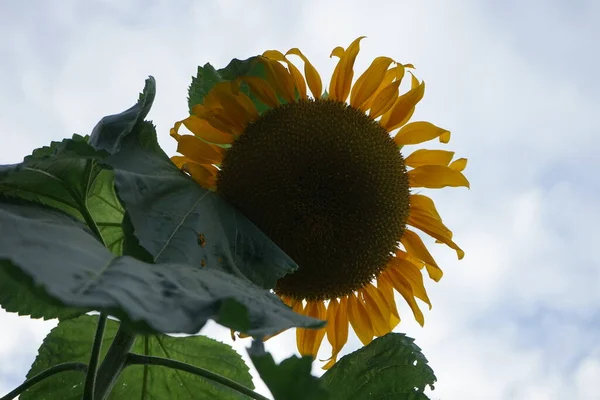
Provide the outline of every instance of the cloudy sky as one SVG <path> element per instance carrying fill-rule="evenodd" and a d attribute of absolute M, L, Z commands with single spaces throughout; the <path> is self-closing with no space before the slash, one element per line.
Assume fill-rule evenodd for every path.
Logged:
<path fill-rule="evenodd" d="M 432 399 L 600 399 L 600 264 L 592 254 L 597 243 L 600 214 L 595 200 L 600 192 L 599 159 L 600 139 L 593 119 L 600 109 L 597 40 L 600 35 L 600 2 L 593 0 L 569 2 L 563 0 L 497 1 L 470 0 L 270 1 L 93 1 L 57 0 L 21 2 L 0 0 L 0 164 L 20 162 L 31 150 L 75 133 L 88 134 L 101 116 L 122 111 L 134 103 L 147 75 L 156 77 L 159 92 L 150 117 L 156 123 L 162 146 L 172 155 L 176 147 L 167 133 L 173 122 L 187 115 L 186 90 L 198 64 L 209 62 L 220 68 L 233 58 L 245 58 L 269 49 L 301 48 L 326 77 L 335 66 L 328 53 L 337 45 L 347 46 L 356 36 L 365 35 L 356 69 L 363 70 L 374 56 L 386 55 L 417 67 L 417 76 L 427 81 L 427 92 L 414 118 L 429 120 L 454 132 L 449 147 L 470 160 L 467 172 L 472 189 L 449 189 L 432 194 L 444 219 L 467 254 L 460 263 L 449 249 L 435 245 L 435 255 L 446 272 L 441 282 L 427 286 L 434 308 L 427 312 L 424 329 L 411 320 L 409 308 L 399 301 L 404 319 L 397 330 L 414 337 L 439 377 Z M 55 324 L 11 315 L 0 310 L 0 396 L 21 382 L 44 336 Z M 267 343 L 279 361 L 295 351 L 295 336 L 290 332 Z M 212 324 L 204 332 L 228 343 L 228 332 Z M 358 349 L 358 339 L 352 338 L 347 351 Z M 241 353 L 248 342 L 238 341 L 235 346 Z"/>

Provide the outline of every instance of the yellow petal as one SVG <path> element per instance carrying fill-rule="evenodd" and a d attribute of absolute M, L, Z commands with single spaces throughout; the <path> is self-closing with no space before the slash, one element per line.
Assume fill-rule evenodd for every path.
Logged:
<path fill-rule="evenodd" d="M 353 41 L 347 49 L 343 53 L 334 70 L 331 80 L 329 90 L 329 99 L 345 102 L 350 92 L 354 71 L 353 72 L 354 63 L 360 49 L 360 41 L 365 37 L 363 36 Z"/>
<path fill-rule="evenodd" d="M 418 305 L 416 301 L 411 287 L 409 282 L 394 268 L 390 268 L 385 271 L 385 273 L 390 280 L 395 289 L 399 292 L 408 304 L 412 311 L 416 321 L 422 326 L 424 325 L 424 318 L 423 314 Z"/>
<path fill-rule="evenodd" d="M 350 105 L 356 108 L 361 108 L 366 101 L 374 94 L 385 77 L 388 67 L 394 61 L 388 57 L 376 57 L 367 69 L 357 80 L 352 88 L 352 91 L 350 97 Z"/>
<path fill-rule="evenodd" d="M 192 161 L 183 156 L 174 156 L 170 158 L 173 163 L 180 169 L 182 168 L 185 163 L 190 162 Z"/>
<path fill-rule="evenodd" d="M 382 116 L 382 118 L 380 122 L 383 127 L 389 131 L 391 131 L 401 126 L 412 113 L 415 106 L 423 97 L 425 88 L 425 82 L 421 82 L 417 87 L 412 89 L 398 98 L 392 108 Z"/>
<path fill-rule="evenodd" d="M 234 135 L 238 135 L 242 134 L 246 126 L 242 121 L 237 121 L 229 114 L 221 108 L 210 108 L 202 104 L 198 104 L 192 107 L 192 114 L 202 119 L 204 119 L 215 128 L 223 132 L 230 133 Z"/>
<path fill-rule="evenodd" d="M 245 76 L 239 79 L 243 80 L 249 86 L 252 93 L 258 97 L 263 103 L 271 108 L 274 108 L 280 105 L 280 103 L 273 89 L 268 82 L 261 78 L 248 76 Z"/>
<path fill-rule="evenodd" d="M 340 46 L 336 46 L 332 51 L 330 55 L 330 57 L 334 57 L 333 56 L 340 58 L 344 55 L 345 51 L 343 47 Z"/>
<path fill-rule="evenodd" d="M 309 355 L 315 358 L 324 336 L 326 332 L 326 328 L 314 329 L 297 328 L 296 337 L 298 350 L 302 356 Z M 308 301 L 303 313 L 305 315 L 322 320 L 324 320 L 326 316 L 326 310 L 323 301 Z"/>
<path fill-rule="evenodd" d="M 465 158 L 461 158 L 452 162 L 449 166 L 452 169 L 461 172 L 466 168 L 467 164 L 467 159 Z"/>
<path fill-rule="evenodd" d="M 258 118 L 258 113 L 252 101 L 245 95 L 241 93 L 237 95 L 232 94 L 231 82 L 226 82 L 226 85 L 220 85 L 223 83 L 219 83 L 210 91 L 218 101 L 229 117 L 240 124 L 244 126 Z"/>
<path fill-rule="evenodd" d="M 319 99 L 322 94 L 322 81 L 320 75 L 316 69 L 304 55 L 300 50 L 296 48 L 291 48 L 286 54 L 291 54 L 296 55 L 300 57 L 304 63 L 304 72 L 308 86 L 315 99 Z"/>
<path fill-rule="evenodd" d="M 300 99 L 306 99 L 307 97 L 306 83 L 303 76 L 294 64 L 285 57 L 285 61 L 288 67 L 288 69 L 294 80 L 296 89 L 298 90 L 298 94 Z"/>
<path fill-rule="evenodd" d="M 376 97 L 380 94 L 382 90 L 389 86 L 393 82 L 397 82 L 396 87 L 399 87 L 400 84 L 404 75 L 404 66 L 401 64 L 397 64 L 396 66 L 388 70 L 378 88 L 375 92 L 365 103 L 360 109 L 363 111 L 366 111 L 370 109 Z M 396 93 L 394 100 L 399 96 Z"/>
<path fill-rule="evenodd" d="M 431 310 L 431 303 L 424 286 L 423 277 L 419 268 L 409 261 L 405 259 L 398 258 L 394 258 L 391 269 L 395 268 L 396 272 L 402 275 L 410 285 L 414 296 L 428 304 Z"/>
<path fill-rule="evenodd" d="M 382 336 L 390 332 L 389 323 L 391 312 L 385 299 L 375 286 L 369 284 L 359 291 L 362 296 L 373 326 L 375 336 Z"/>
<path fill-rule="evenodd" d="M 428 272 L 431 278 L 435 281 L 439 281 L 442 276 L 442 272 L 418 234 L 406 228 L 400 241 L 410 255 L 424 262 L 426 266 L 431 266 L 431 272 L 428 267 Z"/>
<path fill-rule="evenodd" d="M 289 103 L 293 102 L 295 100 L 294 89 L 294 81 L 291 75 L 278 61 L 274 61 L 267 58 L 262 58 L 263 65 L 265 66 L 266 79 L 275 90 L 277 94 L 281 96 Z"/>
<path fill-rule="evenodd" d="M 181 135 L 178 140 L 177 152 L 183 155 L 195 163 L 204 164 L 219 164 L 221 163 L 224 152 L 222 148 L 215 146 L 209 144 L 192 135 Z"/>
<path fill-rule="evenodd" d="M 262 56 L 275 61 L 284 61 L 285 57 L 284 58 L 284 54 L 277 50 L 266 50 L 262 55 Z"/>
<path fill-rule="evenodd" d="M 402 127 L 398 132 L 394 138 L 395 143 L 399 146 L 417 144 L 431 140 L 444 134 L 449 131 L 436 126 L 428 122 L 420 121 L 418 122 L 413 122 Z"/>
<path fill-rule="evenodd" d="M 389 321 L 389 327 L 390 331 L 396 327 L 399 323 L 401 319 L 400 318 L 395 301 L 393 288 L 391 284 L 384 274 L 380 274 L 377 278 L 377 289 L 382 295 L 384 297 L 390 311 Z"/>
<path fill-rule="evenodd" d="M 263 56 L 272 60 L 280 61 L 287 63 L 288 69 L 294 80 L 296 88 L 298 91 L 300 98 L 305 99 L 306 97 L 306 83 L 302 75 L 292 62 L 287 59 L 280 51 L 274 50 L 264 51 Z"/>
<path fill-rule="evenodd" d="M 422 231 L 437 240 L 437 241 L 445 244 L 456 251 L 458 259 L 463 259 L 465 252 L 457 245 L 452 240 L 452 233 L 440 220 L 424 215 L 416 213 L 412 213 L 407 220 L 408 224 Z"/>
<path fill-rule="evenodd" d="M 338 355 L 347 341 L 348 337 L 348 327 L 347 298 L 343 296 L 338 304 L 337 299 L 332 299 L 328 305 L 327 314 L 327 319 L 328 323 L 327 328 L 327 338 L 332 347 L 332 355 L 327 364 L 323 366 L 323 369 L 328 369 L 335 364 Z"/>
<path fill-rule="evenodd" d="M 440 215 L 438 212 L 432 199 L 424 195 L 418 194 L 411 194 L 409 203 L 411 211 L 417 210 L 422 213 L 424 213 L 440 220 L 442 220 Z"/>
<path fill-rule="evenodd" d="M 419 149 L 410 154 L 405 160 L 406 165 L 414 168 L 419 167 L 425 165 L 437 165 L 448 166 L 454 155 L 454 152 L 443 150 L 435 150 Z"/>
<path fill-rule="evenodd" d="M 215 167 L 211 165 L 201 164 L 190 162 L 188 162 L 182 165 L 182 170 L 190 174 L 193 179 L 204 188 L 212 190 L 216 190 L 216 184 L 218 171 Z"/>
<path fill-rule="evenodd" d="M 369 344 L 372 340 L 373 336 L 373 328 L 367 311 L 361 301 L 357 298 L 355 294 L 351 293 L 348 297 L 348 310 L 349 320 L 360 341 L 365 345 Z"/>
<path fill-rule="evenodd" d="M 445 166 L 435 165 L 424 165 L 408 171 L 409 182 L 412 188 L 422 187 L 429 188 L 458 187 L 464 186 L 465 187 L 470 188 L 469 182 L 464 175 L 460 172 Z"/>
<path fill-rule="evenodd" d="M 373 119 L 375 119 L 387 112 L 395 103 L 398 98 L 399 90 L 400 80 L 398 80 L 393 82 L 382 90 L 377 93 L 373 96 L 371 101 L 370 106 L 369 116 Z"/>
<path fill-rule="evenodd" d="M 207 142 L 217 144 L 230 144 L 234 142 L 234 137 L 232 134 L 220 131 L 214 127 L 207 121 L 192 114 L 191 116 L 182 121 L 186 128 L 196 136 Z"/>

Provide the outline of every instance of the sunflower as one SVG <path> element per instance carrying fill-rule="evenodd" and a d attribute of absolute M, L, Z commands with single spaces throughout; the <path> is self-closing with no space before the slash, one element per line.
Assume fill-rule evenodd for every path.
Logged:
<path fill-rule="evenodd" d="M 442 271 L 413 227 L 455 250 L 460 260 L 465 253 L 452 241 L 452 232 L 443 224 L 432 199 L 412 189 L 470 185 L 462 173 L 467 159 L 455 159 L 452 151 L 419 149 L 404 157 L 400 150 L 406 145 L 413 145 L 436 139 L 447 144 L 451 133 L 428 122 L 408 122 L 424 94 L 425 84 L 414 76 L 412 65 L 399 63 L 388 57 L 377 57 L 353 85 L 355 59 L 359 52 L 360 36 L 346 48 L 336 47 L 330 55 L 339 58 L 331 79 L 328 92 L 324 92 L 320 75 L 304 54 L 296 47 L 285 53 L 270 49 L 256 59 L 263 68 L 261 76 L 243 76 L 216 84 L 186 119 L 176 123 L 170 133 L 178 142 L 179 155 L 172 158 L 173 162 L 203 186 L 216 192 L 239 209 L 264 232 L 299 265 L 299 270 L 280 279 L 273 291 L 298 313 L 328 321 L 323 329 L 297 329 L 297 347 L 302 355 L 316 356 L 325 335 L 333 349 L 325 370 L 333 365 L 347 340 L 349 324 L 363 344 L 388 333 L 400 323 L 394 295 L 395 290 L 405 299 L 419 324 L 425 324 L 417 299 L 432 307 L 423 283 L 423 270 L 435 281 L 441 280 Z M 408 72 L 411 87 L 403 94 L 399 86 Z M 296 56 L 304 63 L 304 74 L 289 60 Z M 179 134 L 180 125 L 185 126 L 193 135 Z"/>

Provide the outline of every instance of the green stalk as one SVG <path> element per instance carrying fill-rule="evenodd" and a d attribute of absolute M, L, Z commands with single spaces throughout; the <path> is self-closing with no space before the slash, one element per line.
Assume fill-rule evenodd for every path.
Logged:
<path fill-rule="evenodd" d="M 94 400 L 94 393 L 96 380 L 97 366 L 98 368 L 100 350 L 101 350 L 104 333 L 107 320 L 107 314 L 100 314 L 93 344 L 84 387 L 83 400 Z"/>
<path fill-rule="evenodd" d="M 94 395 L 94 400 L 104 400 L 112 390 L 124 368 L 126 365 L 127 355 L 135 343 L 136 335 L 132 333 L 121 323 L 112 344 L 97 373 Z"/>
<path fill-rule="evenodd" d="M 218 383 L 256 400 L 269 400 L 269 399 L 234 381 L 230 379 L 205 369 L 189 364 L 170 359 L 136 354 L 129 354 L 126 362 L 126 366 L 135 365 L 157 365 L 187 372 L 207 379 Z"/>
<path fill-rule="evenodd" d="M 87 372 L 87 365 L 83 363 L 77 362 L 69 362 L 56 365 L 42 372 L 27 380 L 22 384 L 6 395 L 0 398 L 0 400 L 12 400 L 21 394 L 26 390 L 38 383 L 58 373 L 69 371 L 74 371 Z"/>

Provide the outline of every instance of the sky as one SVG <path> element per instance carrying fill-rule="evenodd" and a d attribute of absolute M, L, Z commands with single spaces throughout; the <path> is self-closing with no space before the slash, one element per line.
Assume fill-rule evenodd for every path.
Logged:
<path fill-rule="evenodd" d="M 413 320 L 407 305 L 398 300 L 403 321 L 396 329 L 416 339 L 438 377 L 431 399 L 537 400 L 600 399 L 600 264 L 592 254 L 597 243 L 598 207 L 600 159 L 596 156 L 600 143 L 594 118 L 600 108 L 600 80 L 595 76 L 600 58 L 596 50 L 600 29 L 600 2 L 593 0 L 486 1 L 482 0 L 258 1 L 96 1 L 57 0 L 21 2 L 0 0 L 0 164 L 20 162 L 33 149 L 76 133 L 88 134 L 102 116 L 126 110 L 136 99 L 148 74 L 157 79 L 157 97 L 149 117 L 156 124 L 161 145 L 171 155 L 176 145 L 167 133 L 174 122 L 187 116 L 187 88 L 198 65 L 224 66 L 233 58 L 243 59 L 270 49 L 301 48 L 326 78 L 336 64 L 329 51 L 366 34 L 355 68 L 362 72 L 374 57 L 384 55 L 416 66 L 416 75 L 427 82 L 427 92 L 413 119 L 427 120 L 452 131 L 452 141 L 445 147 L 470 160 L 466 172 L 472 187 L 430 191 L 446 224 L 453 230 L 455 240 L 467 253 L 459 262 L 453 251 L 432 243 L 433 253 L 446 274 L 439 283 L 426 282 L 432 304 L 423 329 Z M 0 396 L 22 382 L 42 340 L 56 322 L 34 320 L 0 311 Z M 295 353 L 295 334 L 289 331 L 266 343 L 278 361 Z M 211 323 L 201 332 L 230 344 L 228 330 Z M 344 354 L 360 348 L 359 340 L 352 335 Z M 243 356 L 249 341 L 236 341 L 235 347 Z M 268 393 L 259 381 L 257 391 Z M 315 362 L 314 374 L 322 373 Z M 320 357 L 327 358 L 326 345 Z"/>

